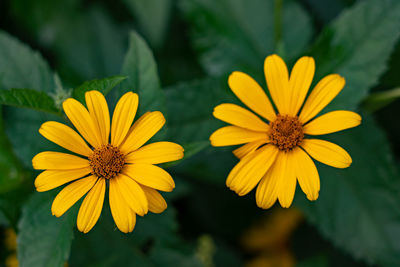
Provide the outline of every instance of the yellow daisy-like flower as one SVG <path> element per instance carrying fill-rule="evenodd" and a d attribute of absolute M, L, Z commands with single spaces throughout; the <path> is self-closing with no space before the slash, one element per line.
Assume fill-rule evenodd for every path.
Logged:
<path fill-rule="evenodd" d="M 271 55 L 266 58 L 264 64 L 264 71 L 269 92 L 276 107 L 276 112 L 268 97 L 258 83 L 247 74 L 240 72 L 234 72 L 229 76 L 228 84 L 235 95 L 248 107 L 270 123 L 268 123 L 250 111 L 235 104 L 222 104 L 215 107 L 213 114 L 216 118 L 233 125 L 220 128 L 210 136 L 211 145 L 216 146 L 225 146 L 245 144 L 232 152 L 241 160 L 230 172 L 226 182 L 227 186 L 241 196 L 245 195 L 258 185 L 256 192 L 256 199 L 258 207 L 266 209 L 271 207 L 278 199 L 282 207 L 289 207 L 293 200 L 297 180 L 309 200 L 316 200 L 319 194 L 320 186 L 319 174 L 313 161 L 310 157 L 325 164 L 338 168 L 346 168 L 351 164 L 352 160 L 349 154 L 342 148 L 337 145 L 327 141 L 312 138 L 312 136 L 328 134 L 357 126 L 361 123 L 361 117 L 356 113 L 349 111 L 333 111 L 313 119 L 318 113 L 332 101 L 343 88 L 345 84 L 344 78 L 337 74 L 332 74 L 325 77 L 316 85 L 303 105 L 314 76 L 315 68 L 314 58 L 308 57 L 303 57 L 298 60 L 292 70 L 290 76 L 285 62 L 278 55 Z"/>
<path fill-rule="evenodd" d="M 63 102 L 63 108 L 68 118 L 82 136 L 69 127 L 59 122 L 51 121 L 43 123 L 39 131 L 44 137 L 62 147 L 79 155 L 48 151 L 37 154 L 32 160 L 32 164 L 35 169 L 44 170 L 35 180 L 36 189 L 40 192 L 50 190 L 67 183 L 72 182 L 62 189 L 53 202 L 51 209 L 53 215 L 60 217 L 75 203 L 86 194 L 78 213 L 77 226 L 80 231 L 85 233 L 89 232 L 96 223 L 101 213 L 107 184 L 109 188 L 109 203 L 112 215 L 117 226 L 122 232 L 127 233 L 132 231 L 136 222 L 136 214 L 143 216 L 149 211 L 156 213 L 162 213 L 168 205 L 157 190 L 171 192 L 175 186 L 174 181 L 166 171 L 154 164 L 178 160 L 183 157 L 183 149 L 180 145 L 169 142 L 158 142 L 142 146 L 161 129 L 165 122 L 165 118 L 160 111 L 147 112 L 132 125 L 137 110 L 139 98 L 137 94 L 129 92 L 122 96 L 115 107 L 110 128 L 110 117 L 107 102 L 103 95 L 97 91 L 89 91 L 85 95 L 87 109 L 77 100 L 70 98 Z"/>

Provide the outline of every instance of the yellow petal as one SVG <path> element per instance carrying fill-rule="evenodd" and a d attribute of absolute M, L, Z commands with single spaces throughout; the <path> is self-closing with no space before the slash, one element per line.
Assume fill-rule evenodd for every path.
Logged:
<path fill-rule="evenodd" d="M 238 148 L 233 151 L 233 154 L 240 159 L 247 155 L 248 154 L 253 152 L 262 145 L 268 142 L 266 141 L 268 140 L 258 140 L 246 144 Z"/>
<path fill-rule="evenodd" d="M 311 135 L 320 135 L 327 134 L 339 131 L 358 126 L 361 122 L 361 116 L 354 112 L 348 111 L 334 111 L 325 114 L 315 119 L 304 126 L 304 133 Z"/>
<path fill-rule="evenodd" d="M 303 147 L 308 154 L 316 160 L 327 165 L 338 168 L 345 168 L 349 167 L 352 162 L 352 160 L 350 156 L 344 149 L 337 145 L 333 143 L 326 141 L 318 139 L 304 139 L 302 142 L 301 147 Z"/>
<path fill-rule="evenodd" d="M 92 175 L 76 181 L 68 185 L 60 191 L 54 200 L 51 208 L 52 214 L 58 217 L 62 216 L 65 212 L 83 196 L 91 189 L 96 182 L 98 178 Z"/>
<path fill-rule="evenodd" d="M 296 176 L 299 182 L 299 184 L 302 190 L 306 195 L 308 199 L 312 201 L 317 199 L 319 195 L 320 187 L 320 181 L 318 172 L 316 167 L 314 163 L 310 157 L 300 148 L 296 147 L 293 151 L 294 156 L 294 160 L 293 162 Z"/>
<path fill-rule="evenodd" d="M 101 92 L 93 90 L 85 93 L 86 106 L 87 106 L 90 115 L 100 135 L 101 139 L 103 145 L 108 144 L 109 135 L 110 131 L 110 118 L 108 106 L 105 98 Z"/>
<path fill-rule="evenodd" d="M 167 208 L 167 204 L 166 202 L 160 193 L 154 189 L 144 186 L 142 186 L 143 191 L 144 191 L 146 196 L 149 203 L 149 210 L 154 213 L 161 213 Z"/>
<path fill-rule="evenodd" d="M 280 156 L 279 161 L 276 161 L 277 167 L 280 170 L 277 170 L 278 179 L 277 183 L 278 183 L 277 187 L 278 193 L 278 199 L 280 203 L 283 208 L 289 208 L 291 205 L 294 197 L 296 186 L 296 178 L 294 169 L 296 165 L 295 161 L 297 160 L 294 156 L 293 150 L 289 152 L 280 152 Z"/>
<path fill-rule="evenodd" d="M 130 153 L 125 157 L 125 163 L 139 163 L 156 164 L 168 162 L 177 160 L 182 159 L 184 155 L 183 152 L 184 151 L 183 147 L 175 143 L 169 142 L 157 142 L 141 147 L 141 148 Z"/>
<path fill-rule="evenodd" d="M 150 112 L 146 113 L 137 121 L 134 124 L 131 128 L 124 142 L 121 144 L 120 149 L 122 153 L 127 154 L 137 149 L 147 142 L 151 138 L 162 128 L 165 123 L 165 119 L 162 113 L 158 111 L 153 111 L 155 112 Z"/>
<path fill-rule="evenodd" d="M 138 164 L 129 164 L 125 165 L 123 169 L 123 173 L 133 179 L 140 184 L 159 190 L 168 192 L 172 191 L 175 186 L 174 181 L 169 173 L 159 167 L 154 165 L 148 164 L 136 163 Z"/>
<path fill-rule="evenodd" d="M 112 119 L 111 134 L 111 144 L 114 146 L 119 146 L 125 138 L 131 126 L 136 114 L 139 101 L 138 95 L 132 92 L 128 92 L 121 97 L 116 106 L 113 115 Z"/>
<path fill-rule="evenodd" d="M 334 99 L 339 93 L 343 88 L 345 84 L 345 79 L 337 74 L 332 74 L 325 77 L 320 81 L 318 83 L 312 91 L 307 100 L 301 112 L 299 117 L 300 121 L 304 124 L 314 117 Z"/>
<path fill-rule="evenodd" d="M 88 156 L 92 153 L 92 151 L 78 133 L 69 127 L 61 123 L 53 121 L 49 121 L 42 124 L 38 132 L 47 139 L 66 149 L 81 155 Z"/>
<path fill-rule="evenodd" d="M 292 70 L 290 75 L 289 84 L 291 99 L 289 109 L 289 114 L 293 116 L 297 115 L 298 112 L 303 103 L 308 91 L 313 79 L 315 71 L 315 60 L 311 57 L 302 57 L 297 61 Z"/>
<path fill-rule="evenodd" d="M 215 131 L 210 137 L 211 144 L 214 146 L 227 146 L 240 144 L 247 143 L 259 140 L 265 140 L 266 143 L 269 139 L 267 132 L 257 132 L 235 126 L 225 126 Z"/>
<path fill-rule="evenodd" d="M 277 107 L 280 114 L 285 115 L 289 114 L 290 97 L 289 92 L 289 76 L 287 67 L 285 63 L 282 58 L 274 54 L 266 58 L 264 64 L 264 71 L 268 88 L 271 94 L 273 101 Z"/>
<path fill-rule="evenodd" d="M 38 169 L 45 170 L 43 169 L 64 170 L 75 169 L 89 167 L 89 161 L 74 155 L 58 152 L 46 151 L 38 154 L 32 159 L 32 164 L 34 169 Z"/>
<path fill-rule="evenodd" d="M 102 144 L 100 134 L 97 129 L 89 113 L 83 105 L 75 99 L 70 98 L 63 102 L 63 108 L 67 116 L 72 123 L 78 131 L 85 139 L 87 141 L 95 148 L 99 148 Z"/>
<path fill-rule="evenodd" d="M 263 209 L 267 209 L 273 206 L 276 201 L 278 197 L 278 181 L 280 178 L 280 170 L 278 162 L 280 159 L 280 153 L 278 153 L 275 163 L 273 164 L 261 180 L 257 188 L 256 193 L 256 200 L 257 206 Z"/>
<path fill-rule="evenodd" d="M 237 126 L 251 130 L 264 132 L 268 130 L 269 128 L 268 124 L 264 122 L 258 117 L 254 114 L 246 109 L 234 104 L 230 104 L 224 103 L 226 104 L 221 104 L 215 107 L 213 113 L 214 117 L 218 119 L 233 125 Z"/>
<path fill-rule="evenodd" d="M 91 167 L 86 167 L 84 168 L 68 170 L 46 170 L 39 174 L 35 180 L 35 186 L 37 191 L 40 192 L 48 191 L 64 184 L 85 176 L 91 172 Z"/>
<path fill-rule="evenodd" d="M 117 185 L 121 194 L 126 202 L 132 210 L 140 216 L 144 216 L 148 211 L 148 202 L 144 192 L 139 184 L 129 177 L 123 174 L 119 174 L 119 175 L 111 179 L 115 179 Z"/>
<path fill-rule="evenodd" d="M 112 215 L 115 223 L 120 231 L 126 233 L 132 232 L 135 226 L 136 222 L 136 215 L 126 202 L 122 196 L 117 183 L 115 179 L 109 179 L 109 202 Z"/>
<path fill-rule="evenodd" d="M 105 183 L 105 179 L 98 179 L 97 182 L 89 192 L 82 203 L 78 213 L 77 222 L 77 227 L 80 232 L 86 233 L 90 231 L 99 219 L 103 205 L 105 193 L 106 184 Z"/>
<path fill-rule="evenodd" d="M 260 86 L 253 78 L 246 74 L 241 72 L 234 72 L 228 77 L 228 82 L 229 86 L 236 96 L 247 106 L 255 112 L 269 121 L 273 121 L 276 117 L 275 112 L 267 96 L 264 91 Z"/>
<path fill-rule="evenodd" d="M 248 155 L 241 159 L 239 163 L 234 167 L 228 176 L 226 183 L 229 188 L 234 191 L 240 196 L 244 195 L 251 191 L 258 183 L 268 170 L 275 160 L 278 150 L 275 146 L 271 145 L 266 145 L 255 152 Z"/>

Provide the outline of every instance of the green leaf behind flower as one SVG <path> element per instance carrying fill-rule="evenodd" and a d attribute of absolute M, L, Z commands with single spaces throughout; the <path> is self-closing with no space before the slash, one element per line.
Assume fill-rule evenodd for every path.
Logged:
<path fill-rule="evenodd" d="M 17 228 L 19 229 L 17 242 L 18 246 L 18 256 L 19 266 L 36 267 L 63 267 L 69 256 L 71 243 L 73 238 L 73 227 L 76 217 L 76 209 L 69 210 L 66 214 L 59 218 L 51 215 L 51 205 L 54 194 L 48 193 L 35 193 L 22 210 L 22 217 Z"/>
<path fill-rule="evenodd" d="M 125 0 L 123 1 L 137 21 L 145 36 L 153 46 L 158 47 L 162 45 L 168 25 L 172 3 L 172 0 Z"/>
<path fill-rule="evenodd" d="M 43 59 L 38 52 L 32 50 L 27 46 L 23 44 L 8 34 L 0 30 L 0 89 L 19 88 L 34 88 L 42 91 L 51 92 L 54 87 L 53 73 L 51 71 L 47 63 Z"/>
<path fill-rule="evenodd" d="M 137 33 L 133 32 L 130 35 L 130 43 L 129 48 L 125 57 L 121 72 L 121 74 L 129 77 L 126 81 L 122 83 L 120 89 L 113 91 L 118 99 L 124 93 L 130 91 L 138 93 L 139 97 L 139 112 L 142 114 L 148 111 L 161 111 L 165 116 L 165 98 L 163 90 L 161 88 L 157 70 L 157 66 L 151 51 L 144 40 Z"/>
<path fill-rule="evenodd" d="M 191 25 L 192 39 L 195 49 L 199 52 L 201 64 L 209 74 L 218 76 L 237 70 L 246 72 L 257 78 L 262 79 L 263 60 L 269 54 L 280 51 L 284 53 L 284 58 L 291 59 L 297 56 L 307 47 L 313 32 L 311 21 L 304 9 L 293 1 L 285 1 L 282 10 L 282 15 L 279 19 L 282 25 L 281 40 L 274 40 L 274 1 L 256 0 L 224 0 L 220 1 L 206 0 L 181 0 L 181 6 L 187 20 Z M 279 43 L 281 47 L 275 47 L 275 43 Z"/>
<path fill-rule="evenodd" d="M 70 261 L 71 265 L 98 266 L 110 267 L 117 266 L 176 266 L 177 262 L 182 263 L 184 267 L 198 266 L 193 264 L 197 263 L 193 250 L 189 242 L 185 242 L 178 237 L 177 228 L 176 212 L 174 208 L 170 207 L 161 214 L 148 214 L 143 217 L 137 216 L 137 222 L 134 231 L 129 234 L 124 234 L 118 231 L 111 216 L 107 203 L 105 203 L 102 216 L 96 225 L 89 233 L 85 234 L 78 233 L 74 242 Z M 165 250 L 169 250 L 174 247 L 175 253 L 165 254 Z"/>
<path fill-rule="evenodd" d="M 22 108 L 28 108 L 44 112 L 53 113 L 59 116 L 60 112 L 55 105 L 54 101 L 49 95 L 44 92 L 30 89 L 16 89 L 14 88 L 9 90 L 0 90 L 0 104 L 12 106 Z"/>
<path fill-rule="evenodd" d="M 105 79 L 93 80 L 84 82 L 83 84 L 74 89 L 72 93 L 72 97 L 76 99 L 82 103 L 85 104 L 85 93 L 89 91 L 94 90 L 100 91 L 103 95 L 107 95 L 113 88 L 119 84 L 128 77 L 124 76 L 112 76 L 114 77 L 103 78 Z"/>
<path fill-rule="evenodd" d="M 0 89 L 23 88 L 29 88 L 48 93 L 54 92 L 55 85 L 54 76 L 48 65 L 38 52 L 32 50 L 28 47 L 6 33 L 0 31 Z M 3 114 L 4 124 L 6 125 L 5 130 L 13 147 L 13 151 L 26 167 L 31 168 L 31 160 L 34 155 L 43 150 L 56 147 L 39 135 L 38 130 L 43 122 L 50 120 L 59 120 L 59 117 L 43 112 L 28 112 L 24 109 L 12 107 L 5 107 Z"/>
<path fill-rule="evenodd" d="M 317 201 L 313 202 L 306 200 L 304 194 L 298 189 L 296 195 L 298 204 L 312 223 L 316 225 L 325 237 L 331 239 L 333 243 L 349 252 L 358 259 L 363 259 L 380 266 L 398 266 L 400 262 L 400 245 L 398 241 L 400 237 L 400 212 L 399 208 L 400 190 L 400 176 L 392 156 L 386 137 L 369 116 L 364 115 L 362 125 L 356 128 L 334 136 L 330 140 L 346 149 L 353 158 L 353 164 L 347 169 L 337 169 L 323 165 L 318 166 L 321 182 L 321 188 L 320 195 Z"/>
<path fill-rule="evenodd" d="M 337 73 L 343 76 L 346 80 L 346 85 L 344 89 L 334 100 L 329 106 L 329 110 L 336 109 L 354 109 L 367 95 L 369 90 L 376 85 L 380 77 L 386 69 L 386 65 L 390 56 L 394 49 L 396 43 L 400 36 L 400 2 L 396 0 L 369 0 L 365 1 L 360 1 L 351 8 L 345 11 L 326 28 L 318 39 L 311 52 L 316 61 L 316 76 L 315 83 L 325 75 L 331 73 Z"/>

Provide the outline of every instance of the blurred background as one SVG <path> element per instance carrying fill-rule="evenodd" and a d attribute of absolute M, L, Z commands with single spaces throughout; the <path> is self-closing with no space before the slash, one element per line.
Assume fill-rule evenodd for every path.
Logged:
<path fill-rule="evenodd" d="M 58 219 L 51 216 L 50 206 L 55 193 L 34 193 L 33 181 L 36 174 L 31 167 L 32 156 L 41 151 L 56 148 L 37 133 L 41 123 L 52 117 L 46 113 L 3 105 L 0 132 L 0 266 L 217 266 L 400 266 L 400 177 L 398 172 L 400 145 L 399 101 L 400 71 L 400 1 L 394 0 L 273 0 L 34 0 L 0 0 L 0 89 L 27 88 L 43 91 L 54 97 L 67 92 L 89 80 L 105 78 L 120 74 L 130 76 L 128 64 L 141 65 L 136 75 L 147 75 L 146 68 L 156 68 L 159 77 L 148 75 L 161 88 L 167 122 L 166 139 L 183 144 L 188 157 L 174 166 L 167 166 L 177 185 L 174 192 L 165 194 L 169 207 L 163 214 L 139 218 L 134 232 L 125 236 L 115 228 L 108 206 L 104 208 L 100 219 L 92 231 L 85 235 L 76 230 L 76 208 Z M 263 71 L 263 59 L 272 52 L 283 56 L 290 69 L 297 58 L 309 54 L 316 59 L 316 74 L 313 84 L 326 74 L 338 73 L 346 77 L 346 87 L 325 111 L 336 109 L 351 109 L 363 114 L 363 126 L 327 138 L 344 147 L 353 157 L 353 165 L 347 170 L 338 170 L 318 164 L 321 180 L 320 199 L 310 203 L 298 187 L 292 209 L 282 209 L 278 204 L 268 211 L 257 208 L 253 192 L 241 198 L 225 187 L 225 179 L 236 161 L 229 148 L 212 148 L 208 142 L 209 135 L 222 124 L 211 117 L 213 107 L 224 102 L 238 102 L 227 86 L 227 76 L 237 69 L 251 75 L 266 88 Z M 121 83 L 111 92 L 108 98 L 112 104 L 130 84 Z M 137 61 L 129 62 L 129 55 L 134 55 Z"/>

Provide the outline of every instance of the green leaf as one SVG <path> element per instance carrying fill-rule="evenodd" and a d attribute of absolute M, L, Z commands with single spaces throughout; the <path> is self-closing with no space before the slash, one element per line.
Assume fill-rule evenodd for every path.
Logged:
<path fill-rule="evenodd" d="M 54 76 L 48 65 L 39 54 L 7 34 L 0 30 L 0 89 L 23 88 L 30 88 L 48 93 L 53 92 L 55 86 L 54 81 Z M 38 130 L 43 122 L 50 120 L 57 120 L 61 119 L 53 115 L 41 112 L 26 112 L 26 110 L 13 107 L 6 107 L 4 110 L 5 131 L 12 145 L 15 155 L 24 163 L 25 167 L 31 168 L 31 159 L 37 153 L 44 150 L 48 150 L 54 147 L 38 134 Z"/>
<path fill-rule="evenodd" d="M 53 75 L 48 65 L 39 54 L 6 33 L 0 30 L 0 89 L 21 88 L 35 88 L 47 92 L 51 92 L 54 87 Z"/>
<path fill-rule="evenodd" d="M 315 57 L 316 63 L 316 78 L 319 79 L 330 73 L 338 73 L 346 78 L 346 85 L 343 91 L 334 100 L 330 106 L 330 110 L 339 108 L 342 109 L 354 109 L 367 95 L 370 88 L 377 84 L 379 78 L 386 69 L 387 62 L 391 54 L 400 35 L 399 27 L 400 23 L 400 2 L 396 0 L 369 0 L 365 1 L 360 1 L 351 8 L 344 12 L 326 28 L 311 51 L 311 55 Z"/>
<path fill-rule="evenodd" d="M 84 83 L 73 90 L 72 97 L 76 99 L 82 103 L 85 104 L 85 93 L 89 91 L 94 90 L 100 91 L 103 95 L 107 95 L 113 88 L 119 84 L 128 77 L 124 76 L 112 76 L 114 77 L 103 78 L 105 79 L 93 80 L 84 82 Z"/>
<path fill-rule="evenodd" d="M 36 110 L 45 112 L 52 113 L 59 115 L 59 111 L 56 107 L 53 99 L 49 95 L 44 92 L 34 90 L 30 89 L 12 89 L 10 90 L 0 90 L 0 104 L 12 106 L 22 108 L 28 108 Z"/>
<path fill-rule="evenodd" d="M 56 19 L 57 24 L 51 23 L 42 26 L 38 31 L 44 31 L 50 27 L 54 30 L 54 36 L 46 45 L 53 50 L 57 57 L 56 65 L 62 77 L 68 76 L 68 78 L 75 80 L 75 84 L 84 80 L 88 80 L 120 74 L 119 73 L 126 47 L 128 26 L 116 24 L 105 10 L 99 7 L 85 8 L 79 7 L 72 12 L 66 13 L 61 9 L 55 7 L 53 15 Z"/>
<path fill-rule="evenodd" d="M 153 257 L 157 257 L 160 249 L 167 249 L 171 247 L 187 247 L 187 243 L 183 242 L 178 236 L 177 230 L 178 226 L 176 218 L 176 211 L 171 205 L 161 214 L 149 214 L 143 217 L 137 216 L 137 221 L 134 231 L 130 234 L 126 234 L 122 233 L 117 229 L 109 211 L 109 207 L 105 207 L 101 218 L 93 229 L 86 235 L 79 233 L 76 237 L 69 262 L 75 266 L 160 266 L 153 262 Z M 170 257 L 160 254 L 160 260 L 169 260 L 172 256 L 175 260 L 184 261 L 190 255 L 187 253 L 176 253 Z M 108 206 L 107 201 L 104 206 Z"/>
<path fill-rule="evenodd" d="M 23 209 L 21 218 L 18 227 L 19 230 L 17 243 L 18 245 L 18 256 L 19 266 L 42 267 L 64 266 L 69 256 L 71 243 L 73 238 L 73 225 L 75 224 L 76 210 L 70 210 L 60 218 L 51 215 L 51 205 L 54 195 L 49 193 L 35 193 Z"/>
<path fill-rule="evenodd" d="M 399 207 L 400 187 L 400 176 L 395 164 L 389 145 L 384 133 L 380 130 L 369 116 L 364 115 L 362 125 L 356 128 L 337 135 L 330 140 L 346 149 L 353 159 L 353 163 L 348 169 L 337 169 L 323 165 L 318 166 L 321 182 L 320 198 L 313 203 L 306 200 L 304 194 L 297 190 L 296 197 L 299 205 L 305 213 L 308 219 L 319 228 L 323 235 L 339 247 L 349 252 L 355 257 L 380 266 L 398 266 L 400 262 L 400 246 L 398 241 L 400 237 L 400 211 Z"/>
<path fill-rule="evenodd" d="M 185 151 L 185 160 L 180 161 L 173 169 L 179 173 L 190 173 L 190 176 L 196 178 L 214 183 L 223 183 L 222 180 L 226 178 L 226 169 L 228 167 L 232 165 L 235 160 L 234 156 L 225 149 L 221 148 L 216 149 L 209 146 L 209 137 L 214 131 L 225 124 L 214 118 L 212 114 L 214 107 L 222 103 L 237 103 L 238 101 L 229 90 L 226 83 L 226 79 L 221 79 L 212 78 L 183 83 L 166 88 L 166 92 L 168 112 L 170 116 L 167 121 L 168 125 L 169 140 L 189 146 L 189 151 Z M 190 151 L 192 147 L 195 151 Z M 221 166 L 225 166 L 226 168 L 221 168 Z"/>
<path fill-rule="evenodd" d="M 25 176 L 23 172 L 22 167 L 13 153 L 10 143 L 4 131 L 4 127 L 3 122 L 1 108 L 0 111 L 0 194 L 7 192 L 13 189 L 20 184 L 23 180 Z M 2 205 L 0 203 L 0 210 Z"/>
<path fill-rule="evenodd" d="M 199 142 L 208 141 L 211 133 L 223 124 L 212 116 L 213 108 L 219 104 L 226 102 L 234 102 L 235 100 L 232 93 L 228 91 L 225 79 L 205 79 L 182 83 L 169 87 L 165 89 L 167 101 L 167 106 L 169 117 L 168 122 L 169 138 L 177 143 L 186 144 L 194 142 Z"/>
<path fill-rule="evenodd" d="M 153 55 L 151 51 L 143 39 L 137 33 L 133 32 L 130 35 L 130 43 L 129 48 L 125 57 L 121 72 L 121 74 L 129 77 L 126 81 L 122 83 L 120 89 L 113 91 L 115 98 L 121 97 L 123 93 L 130 91 L 138 92 L 139 98 L 139 109 L 141 114 L 142 114 L 148 111 L 161 111 L 165 116 L 165 99 L 164 92 L 161 88 L 156 65 Z"/>
<path fill-rule="evenodd" d="M 140 27 L 143 31 L 144 35 L 148 38 L 151 44 L 156 47 L 160 47 L 163 43 L 168 24 L 172 4 L 171 0 L 124 0 L 125 5 L 126 5 L 137 20 Z"/>
<path fill-rule="evenodd" d="M 187 19 L 191 25 L 192 39 L 195 49 L 199 52 L 201 64 L 209 74 L 216 75 L 226 74 L 235 70 L 243 71 L 261 78 L 263 62 L 266 56 L 278 51 L 274 45 L 274 10 L 273 1 L 257 0 L 224 0 L 220 1 L 206 0 L 181 0 L 181 6 Z M 280 42 L 287 59 L 298 57 L 308 44 L 313 32 L 311 21 L 306 12 L 295 1 L 284 1 L 281 20 L 282 26 L 282 38 Z"/>

